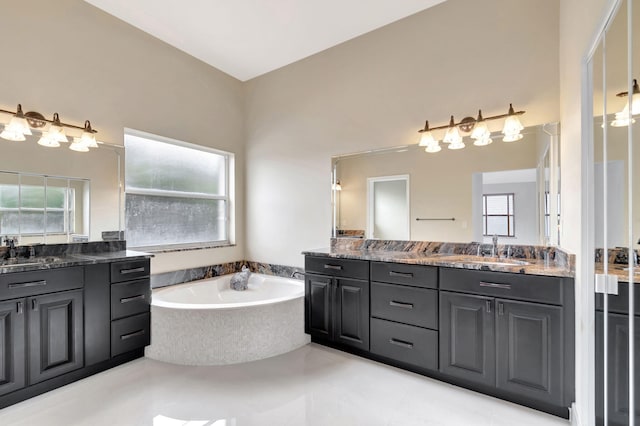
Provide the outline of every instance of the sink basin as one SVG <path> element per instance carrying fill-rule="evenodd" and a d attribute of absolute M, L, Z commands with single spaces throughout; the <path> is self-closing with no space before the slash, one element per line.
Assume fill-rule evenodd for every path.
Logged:
<path fill-rule="evenodd" d="M 519 266 L 530 265 L 530 263 L 525 261 L 515 260 L 504 259 L 500 260 L 477 260 L 464 260 L 463 263 L 477 264 L 491 266 Z"/>

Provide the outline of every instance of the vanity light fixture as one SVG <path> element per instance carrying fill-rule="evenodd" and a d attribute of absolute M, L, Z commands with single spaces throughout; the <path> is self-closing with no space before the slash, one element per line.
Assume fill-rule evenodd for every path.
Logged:
<path fill-rule="evenodd" d="M 490 131 L 486 122 L 490 120 L 505 119 L 503 128 L 504 142 L 513 142 L 523 138 L 521 132 L 524 128 L 519 120 L 519 116 L 525 113 L 525 111 L 515 111 L 511 103 L 508 112 L 509 113 L 487 117 L 483 117 L 480 109 L 477 118 L 469 117 L 465 117 L 457 124 L 452 115 L 449 124 L 441 126 L 430 128 L 427 121 L 424 128 L 418 131 L 421 135 L 420 141 L 418 145 L 426 147 L 425 151 L 429 153 L 439 152 L 441 150 L 438 140 L 433 137 L 432 130 L 447 129 L 442 142 L 449 144 L 448 148 L 453 150 L 465 148 L 462 135 L 459 132 L 467 133 L 471 133 L 470 137 L 474 140 L 474 145 L 479 146 L 485 146 L 493 142 Z"/>
<path fill-rule="evenodd" d="M 342 190 L 340 182 L 340 180 L 338 180 L 332 185 L 332 189 L 336 191 L 340 191 Z"/>
<path fill-rule="evenodd" d="M 623 109 L 619 112 L 615 113 L 615 120 L 610 124 L 614 127 L 623 127 L 628 126 L 630 122 L 635 123 L 634 115 L 640 114 L 640 87 L 639 87 L 636 79 L 633 78 L 631 102 L 631 109 L 629 100 L 628 99 Z M 628 97 L 628 91 L 617 93 L 616 97 Z"/>
<path fill-rule="evenodd" d="M 89 120 L 85 121 L 85 125 L 82 127 L 61 122 L 58 113 L 54 113 L 52 120 L 48 120 L 40 113 L 31 111 L 23 114 L 22 105 L 18 104 L 16 112 L 0 109 L 0 113 L 9 114 L 13 116 L 0 134 L 0 138 L 13 141 L 24 141 L 26 136 L 33 134 L 32 129 L 40 132 L 40 137 L 37 143 L 42 146 L 52 148 L 61 147 L 60 143 L 69 143 L 69 139 L 66 133 L 67 129 L 75 129 L 83 131 L 79 137 L 73 137 L 74 142 L 69 145 L 69 149 L 80 152 L 87 152 L 91 148 L 98 148 L 98 143 L 95 138 L 96 131 L 92 129 Z M 44 131 L 44 127 L 48 124 L 50 124 L 48 129 Z"/>

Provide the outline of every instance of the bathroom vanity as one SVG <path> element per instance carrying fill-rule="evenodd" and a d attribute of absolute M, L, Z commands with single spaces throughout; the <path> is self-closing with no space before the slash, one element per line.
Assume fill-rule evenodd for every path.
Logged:
<path fill-rule="evenodd" d="M 142 356 L 145 346 L 149 344 L 150 262 L 147 254 L 123 250 L 112 252 L 38 257 L 25 261 L 0 265 L 0 387 L 0 408 L 10 405 Z"/>
<path fill-rule="evenodd" d="M 554 261 L 533 259 L 489 259 L 465 254 L 383 250 L 334 249 L 305 251 L 306 287 L 306 329 L 313 341 L 507 400 L 568 418 L 568 408 L 574 399 L 574 301 L 572 272 Z"/>

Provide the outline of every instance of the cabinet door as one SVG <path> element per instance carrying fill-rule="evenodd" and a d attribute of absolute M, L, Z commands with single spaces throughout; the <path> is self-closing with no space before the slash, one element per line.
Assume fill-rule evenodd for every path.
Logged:
<path fill-rule="evenodd" d="M 336 278 L 335 283 L 336 298 L 334 304 L 336 310 L 335 319 L 335 326 L 334 341 L 359 349 L 369 351 L 369 281 L 364 281 Z"/>
<path fill-rule="evenodd" d="M 498 388 L 525 397 L 557 405 L 563 405 L 563 381 L 564 373 L 562 307 L 556 306 L 496 299 L 497 319 L 496 330 L 496 353 L 497 361 L 496 384 Z"/>
<path fill-rule="evenodd" d="M 330 339 L 332 335 L 332 306 L 331 308 L 332 300 L 331 294 L 332 284 L 332 277 L 310 274 L 306 273 L 306 331 L 313 336 Z"/>
<path fill-rule="evenodd" d="M 28 311 L 29 346 L 29 383 L 33 384 L 71 371 L 83 367 L 83 290 L 76 290 L 44 295 L 27 299 Z"/>
<path fill-rule="evenodd" d="M 24 307 L 25 299 L 19 299 L 0 302 L 0 396 L 25 387 L 25 322 Z"/>
<path fill-rule="evenodd" d="M 629 425 L 628 358 L 628 339 L 629 335 L 628 314 L 609 314 L 608 332 L 609 338 L 608 346 L 609 350 L 608 355 L 608 426 Z M 597 424 L 603 424 L 603 335 L 603 312 L 597 311 L 596 316 L 596 409 Z M 640 373 L 639 369 L 640 363 L 640 350 L 636 349 L 634 353 L 635 377 L 635 423 L 640 425 Z M 640 348 L 640 317 L 636 316 L 634 320 L 635 333 L 634 342 L 636 348 Z"/>
<path fill-rule="evenodd" d="M 470 382 L 493 386 L 495 385 L 495 333 L 494 329 L 495 321 L 493 303 L 493 299 L 479 296 L 465 295 L 441 291 L 440 296 L 440 371 L 446 374 L 460 378 Z"/>

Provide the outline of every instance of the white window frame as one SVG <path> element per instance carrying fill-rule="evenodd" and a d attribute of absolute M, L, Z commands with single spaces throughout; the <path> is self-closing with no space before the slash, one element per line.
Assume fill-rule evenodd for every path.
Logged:
<path fill-rule="evenodd" d="M 515 208 L 515 193 L 487 193 L 482 195 L 483 199 L 482 215 L 483 225 L 483 236 L 491 236 L 495 234 L 488 234 L 488 217 L 504 217 L 507 221 L 507 230 L 508 234 L 497 234 L 498 237 L 512 238 L 516 237 Z M 500 196 L 506 197 L 507 201 L 507 214 L 487 214 L 487 197 L 498 197 Z M 509 199 L 511 199 L 513 213 L 509 215 Z M 513 222 L 513 226 L 510 226 L 509 218 L 512 218 Z"/>
<path fill-rule="evenodd" d="M 221 155 L 224 159 L 224 177 L 225 183 L 224 188 L 225 196 L 198 193 L 144 188 L 127 188 L 125 178 L 124 193 L 134 195 L 200 199 L 225 201 L 225 207 L 224 222 L 226 239 L 193 243 L 160 244 L 147 246 L 130 246 L 139 249 L 144 249 L 148 251 L 187 248 L 207 248 L 233 245 L 233 231 L 232 220 L 234 187 L 232 183 L 235 158 L 233 153 L 166 137 L 133 129 L 125 128 L 124 135 L 138 137 L 195 150 Z M 126 161 L 126 150 L 125 152 L 125 163 Z M 126 210 L 124 214 L 126 218 Z"/>

